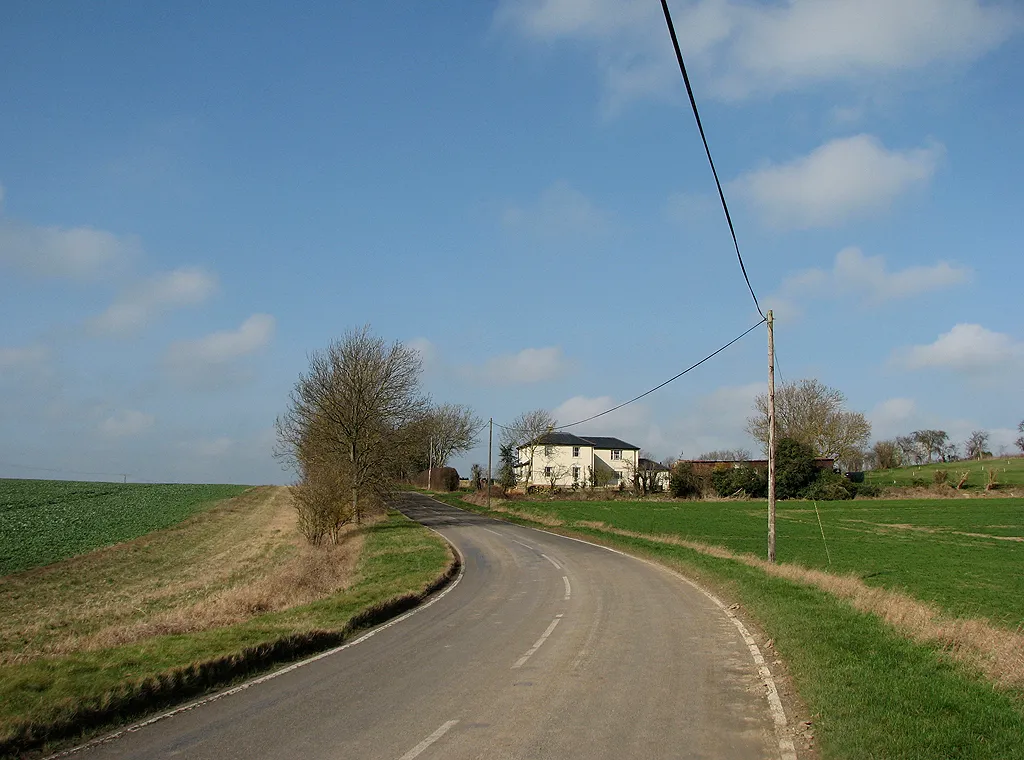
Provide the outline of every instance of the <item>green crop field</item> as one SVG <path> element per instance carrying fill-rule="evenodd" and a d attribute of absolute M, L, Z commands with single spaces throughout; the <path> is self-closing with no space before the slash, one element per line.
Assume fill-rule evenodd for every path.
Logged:
<path fill-rule="evenodd" d="M 944 470 L 947 474 L 947 482 L 956 483 L 961 472 L 968 471 L 970 475 L 964 487 L 967 492 L 983 490 L 989 481 L 989 471 L 995 471 L 997 490 L 1024 486 L 1024 457 L 1004 457 L 979 460 L 972 460 L 904 467 L 895 469 L 870 471 L 865 473 L 865 482 L 885 487 L 905 487 L 915 485 L 932 485 L 935 481 L 935 472 Z"/>
<path fill-rule="evenodd" d="M 777 560 L 838 573 L 854 573 L 870 584 L 904 591 L 921 600 L 933 602 L 957 617 L 982 616 L 1013 629 L 1024 623 L 1024 499 L 861 500 L 817 503 L 821 526 L 813 502 L 779 502 L 777 513 Z M 516 511 L 565 520 L 568 526 L 597 521 L 614 528 L 656 535 L 673 535 L 764 557 L 766 553 L 766 502 L 716 502 L 538 501 L 513 501 Z"/>
<path fill-rule="evenodd" d="M 242 493 L 248 486 L 226 485 L 155 484 L 124 484 L 63 481 L 0 479 L 0 576 L 51 563 L 104 546 L 129 540 L 152 531 L 173 525 L 219 500 Z"/>

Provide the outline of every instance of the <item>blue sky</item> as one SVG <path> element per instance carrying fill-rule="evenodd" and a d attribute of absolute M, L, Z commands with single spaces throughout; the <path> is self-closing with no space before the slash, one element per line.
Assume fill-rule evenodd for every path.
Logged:
<path fill-rule="evenodd" d="M 71 477 L 78 473 L 126 474 L 133 480 L 288 482 L 273 454 L 273 423 L 311 352 L 360 324 L 422 350 L 425 388 L 437 400 L 471 404 L 481 417 L 504 421 L 541 406 L 566 424 L 630 398 L 694 363 L 759 320 L 740 273 L 657 3 L 610 0 L 511 0 L 441 3 L 180 3 L 167 10 L 146 3 L 60 4 L 10 0 L 0 32 L 0 477 Z M 814 377 L 845 392 L 849 408 L 867 413 L 878 439 L 924 427 L 943 427 L 959 442 L 976 428 L 990 430 L 993 451 L 1010 447 L 1024 410 L 1023 255 L 1024 9 L 1018 3 L 971 0 L 673 0 L 673 13 L 754 290 L 775 315 L 781 380 Z M 753 444 L 742 428 L 766 376 L 765 335 L 763 328 L 659 393 L 573 432 L 619 436 L 662 457 Z M 455 465 L 487 461 L 483 444 Z"/>

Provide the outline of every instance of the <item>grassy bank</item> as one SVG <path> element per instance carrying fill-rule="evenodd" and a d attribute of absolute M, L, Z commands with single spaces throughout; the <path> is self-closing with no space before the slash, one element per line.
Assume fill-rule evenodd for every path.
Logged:
<path fill-rule="evenodd" d="M 341 642 L 356 631 L 414 605 L 453 565 L 448 547 L 436 535 L 396 513 L 352 532 L 341 550 L 311 550 L 293 543 L 290 503 L 274 502 L 285 489 L 274 489 L 258 504 L 251 492 L 194 517 L 178 526 L 56 565 L 0 579 L 0 609 L 22 623 L 5 623 L 4 659 L 0 666 L 0 756 L 131 718 L 281 662 Z M 92 609 L 63 625 L 33 627 L 25 612 L 33 606 L 33 590 L 54 604 Z M 200 567 L 211 569 L 225 562 L 231 565 L 207 585 L 182 583 Z M 113 629 L 130 632 L 127 642 L 110 644 L 104 619 L 110 614 L 123 616 Z M 105 600 L 103 587 L 110 572 L 121 587 L 110 591 L 116 601 Z M 255 545 L 236 565 L 227 560 L 249 543 Z M 349 555 L 348 570 L 339 577 L 335 567 Z M 293 606 L 287 603 L 305 594 L 309 601 Z M 252 533 L 254 523 L 264 523 L 264 534 Z M 189 622 L 206 611 L 209 615 L 190 627 Z M 18 637 L 18 625 L 30 633 Z"/>
<path fill-rule="evenodd" d="M 0 576 L 51 563 L 101 547 L 129 540 L 153 531 L 173 525 L 222 499 L 242 493 L 247 487 L 234 485 L 153 484 L 126 484 L 64 481 L 0 479 L 0 534 L 4 539 L 0 546 Z"/>
<path fill-rule="evenodd" d="M 979 669 L 958 659 L 942 645 L 922 644 L 875 613 L 863 611 L 847 598 L 805 579 L 797 562 L 805 560 L 828 569 L 812 504 L 785 504 L 779 524 L 779 546 L 783 572 L 774 572 L 736 553 L 750 550 L 763 555 L 764 505 L 724 503 L 536 502 L 516 501 L 503 505 L 516 513 L 496 511 L 494 516 L 582 536 L 660 561 L 704 583 L 741 607 L 784 663 L 798 693 L 812 715 L 815 742 L 824 758 L 1024 758 L 1024 692 L 1016 687 L 996 687 Z M 934 532 L 885 529 L 838 531 L 832 545 L 834 570 L 838 551 L 849 569 L 881 584 L 894 580 L 857 564 L 878 562 L 902 569 L 904 579 L 916 578 L 917 589 L 931 588 L 953 608 L 964 604 L 970 593 L 961 588 L 939 592 L 943 586 L 957 585 L 958 572 L 971 571 L 972 552 L 951 558 L 947 542 L 962 539 L 1021 549 L 1019 542 L 957 536 L 941 529 Z M 995 514 L 941 515 L 936 504 L 891 503 L 859 502 L 824 505 L 823 525 L 839 525 L 839 519 L 908 525 L 954 530 L 984 525 L 1009 525 L 1014 514 L 1020 516 L 1024 501 L 1003 504 L 986 501 Z M 996 553 L 986 563 L 986 583 L 1014 582 L 1021 555 Z M 994 596 L 984 604 L 995 620 L 1016 619 L 1018 599 L 1004 591 L 1002 607 Z M 907 533 L 932 547 L 917 555 L 908 552 Z M 946 582 L 925 581 L 929 561 L 940 567 Z M 459 506 L 482 510 L 450 495 L 444 498 Z M 1014 528 L 1002 527 L 997 535 L 1010 536 Z M 874 508 L 874 513 L 833 511 Z M 948 509 L 959 509 L 962 503 L 945 501 Z M 721 551 L 707 550 L 709 543 L 721 547 Z M 889 545 L 883 554 L 874 543 Z M 682 544 L 694 538 L 693 548 Z"/>
<path fill-rule="evenodd" d="M 984 491 L 990 477 L 989 472 L 993 471 L 996 479 L 996 491 L 1012 489 L 1019 491 L 1024 487 L 1024 455 L 1014 457 L 1001 457 L 903 467 L 895 469 L 870 471 L 865 473 L 865 481 L 883 487 L 895 487 L 930 486 L 934 484 L 936 472 L 943 471 L 947 473 L 947 483 L 957 484 L 960 472 L 969 472 L 969 477 L 961 491 L 968 494 Z"/>

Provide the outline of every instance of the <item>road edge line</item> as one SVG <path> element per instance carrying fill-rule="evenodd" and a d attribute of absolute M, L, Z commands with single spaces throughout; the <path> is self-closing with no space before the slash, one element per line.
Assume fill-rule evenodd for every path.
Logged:
<path fill-rule="evenodd" d="M 795 745 L 789 734 L 789 723 L 774 678 L 760 649 L 744 624 L 732 610 L 709 590 L 690 578 L 675 570 L 659 563 L 618 549 L 576 537 L 570 536 L 531 526 L 520 524 L 468 510 L 462 510 L 507 524 L 528 529 L 595 547 L 639 561 L 661 570 L 686 583 L 704 595 L 718 607 L 734 625 L 747 646 L 762 682 L 766 689 L 766 698 L 775 729 L 781 760 L 798 760 Z M 462 509 L 431 497 L 430 498 L 440 504 L 457 509 Z"/>

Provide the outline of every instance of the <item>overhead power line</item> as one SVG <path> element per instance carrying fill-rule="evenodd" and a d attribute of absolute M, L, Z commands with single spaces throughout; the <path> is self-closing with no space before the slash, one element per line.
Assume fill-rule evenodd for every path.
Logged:
<path fill-rule="evenodd" d="M 730 231 L 741 270 L 746 283 L 759 314 L 765 319 L 765 313 L 762 311 L 747 274 L 740 250 L 734 226 L 721 183 L 713 160 L 697 106 L 667 2 L 667 0 L 660 0 L 676 56 L 691 106 L 715 181 L 720 199 Z"/>
<path fill-rule="evenodd" d="M 692 371 L 737 342 L 761 325 L 767 320 L 763 319 L 718 349 L 694 364 L 656 386 L 627 401 L 599 413 L 578 421 L 555 427 L 554 430 L 561 430 L 591 421 L 622 408 L 651 394 Z"/>

